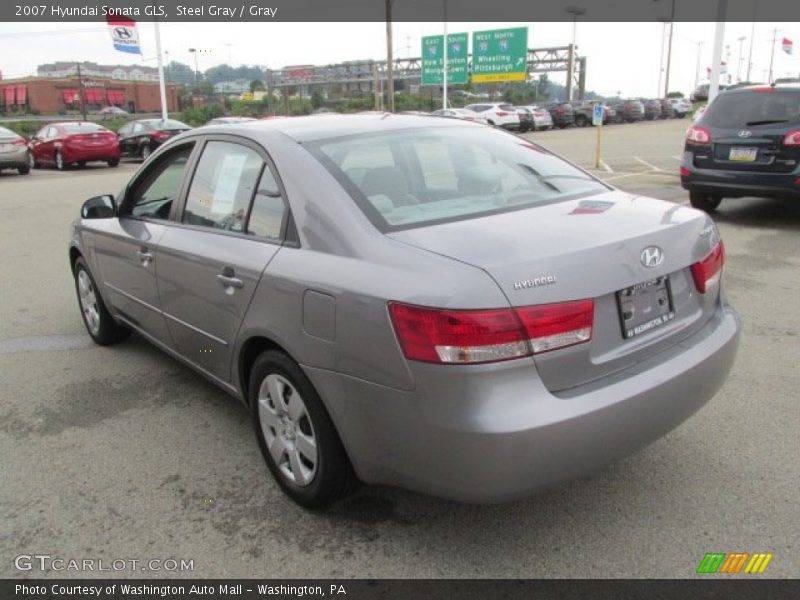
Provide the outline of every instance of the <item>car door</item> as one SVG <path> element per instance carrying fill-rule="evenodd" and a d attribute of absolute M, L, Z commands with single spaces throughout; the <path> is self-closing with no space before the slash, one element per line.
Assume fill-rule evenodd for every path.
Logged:
<path fill-rule="evenodd" d="M 95 257 L 104 287 L 103 294 L 117 315 L 146 335 L 172 348 L 171 339 L 161 311 L 156 276 L 159 261 L 158 244 L 169 225 L 169 218 L 176 205 L 184 185 L 184 177 L 195 143 L 191 141 L 170 149 L 140 172 L 127 188 L 120 202 L 119 218 L 98 221 L 95 239 Z"/>
<path fill-rule="evenodd" d="M 54 162 L 54 144 L 57 133 L 57 128 L 51 125 L 44 128 L 38 133 L 34 148 L 34 155 L 37 162 L 44 163 L 50 163 Z"/>
<path fill-rule="evenodd" d="M 177 350 L 191 362 L 222 382 L 230 382 L 232 352 L 238 330 L 265 268 L 279 250 L 287 210 L 272 166 L 261 146 L 230 136 L 209 136 L 197 161 L 178 224 L 168 230 L 160 242 L 158 275 L 161 306 Z"/>
<path fill-rule="evenodd" d="M 133 127 L 133 123 L 128 123 L 119 129 L 118 133 L 118 137 L 120 148 L 122 154 L 128 154 L 128 139 Z"/>
<path fill-rule="evenodd" d="M 29 148 L 32 156 L 37 163 L 42 161 L 42 148 L 45 141 L 48 126 L 44 126 L 38 131 L 29 143 Z"/>

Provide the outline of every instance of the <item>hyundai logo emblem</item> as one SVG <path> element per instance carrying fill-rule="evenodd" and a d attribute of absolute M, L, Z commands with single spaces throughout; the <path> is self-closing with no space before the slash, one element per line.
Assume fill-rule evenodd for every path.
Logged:
<path fill-rule="evenodd" d="M 640 258 L 641 262 L 645 267 L 654 268 L 662 264 L 664 257 L 663 251 L 657 246 L 648 246 L 642 252 Z"/>
<path fill-rule="evenodd" d="M 128 39 L 132 37 L 131 32 L 127 28 L 123 27 L 115 27 L 114 31 L 116 35 L 119 39 Z"/>
<path fill-rule="evenodd" d="M 752 133 L 751 131 L 747 130 L 741 130 L 738 134 L 739 137 L 743 138 L 747 138 L 751 137 Z"/>

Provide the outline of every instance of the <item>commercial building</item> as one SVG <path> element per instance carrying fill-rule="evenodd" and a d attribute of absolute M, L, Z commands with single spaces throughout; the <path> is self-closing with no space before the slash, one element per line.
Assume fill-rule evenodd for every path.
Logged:
<path fill-rule="evenodd" d="M 79 113 L 81 109 L 81 97 L 78 77 L 51 78 L 37 77 L 28 78 L 0 80 L 0 114 L 18 113 L 43 114 L 62 114 Z M 130 81 L 106 78 L 83 77 L 84 98 L 87 112 L 91 113 L 107 106 L 117 106 L 129 112 L 157 112 L 161 109 L 159 86 L 158 82 L 144 81 Z M 177 86 L 168 83 L 167 88 L 167 107 L 170 112 L 177 111 L 179 106 Z"/>

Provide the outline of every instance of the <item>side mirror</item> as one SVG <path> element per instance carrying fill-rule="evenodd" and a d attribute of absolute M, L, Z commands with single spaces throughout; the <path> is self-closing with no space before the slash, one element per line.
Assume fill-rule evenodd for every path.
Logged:
<path fill-rule="evenodd" d="M 103 195 L 90 198 L 85 201 L 81 209 L 81 217 L 84 219 L 98 219 L 111 218 L 116 216 L 117 208 L 115 200 L 112 195 Z"/>

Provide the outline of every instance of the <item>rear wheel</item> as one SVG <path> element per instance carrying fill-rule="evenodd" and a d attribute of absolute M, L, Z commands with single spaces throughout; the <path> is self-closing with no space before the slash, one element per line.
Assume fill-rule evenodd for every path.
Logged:
<path fill-rule="evenodd" d="M 66 166 L 62 155 L 60 150 L 57 150 L 55 154 L 55 160 L 54 160 L 56 168 L 61 171 L 65 170 Z"/>
<path fill-rule="evenodd" d="M 118 166 L 120 162 L 120 158 L 113 158 L 107 161 L 108 166 L 113 168 Z"/>
<path fill-rule="evenodd" d="M 87 161 L 78 161 L 78 166 L 81 168 L 85 168 L 87 164 Z"/>
<path fill-rule="evenodd" d="M 143 161 L 146 161 L 152 153 L 152 149 L 151 149 L 149 144 L 146 144 L 142 146 L 140 153 L 141 157 Z"/>
<path fill-rule="evenodd" d="M 697 192 L 690 192 L 690 202 L 693 207 L 704 211 L 708 213 L 714 212 L 721 202 L 722 198 L 719 196 Z"/>
<path fill-rule="evenodd" d="M 271 350 L 260 355 L 254 363 L 249 380 L 249 398 L 258 443 L 268 467 L 282 490 L 296 502 L 308 508 L 323 508 L 350 493 L 357 482 L 348 458 L 333 424 L 318 394 L 300 367 L 289 357 L 279 351 Z"/>
<path fill-rule="evenodd" d="M 83 320 L 88 332 L 94 341 L 100 345 L 109 345 L 127 338 L 130 334 L 130 330 L 116 323 L 106 307 L 97 289 L 95 282 L 90 273 L 83 258 L 79 257 L 75 262 L 73 270 L 75 279 L 75 285 Z"/>
<path fill-rule="evenodd" d="M 21 175 L 25 175 L 29 174 L 30 170 L 30 166 L 29 165 L 25 165 L 17 168 L 19 174 Z"/>
<path fill-rule="evenodd" d="M 575 121 L 575 125 L 578 127 L 585 127 L 588 123 L 588 118 L 584 115 L 581 114 L 576 117 Z"/>

